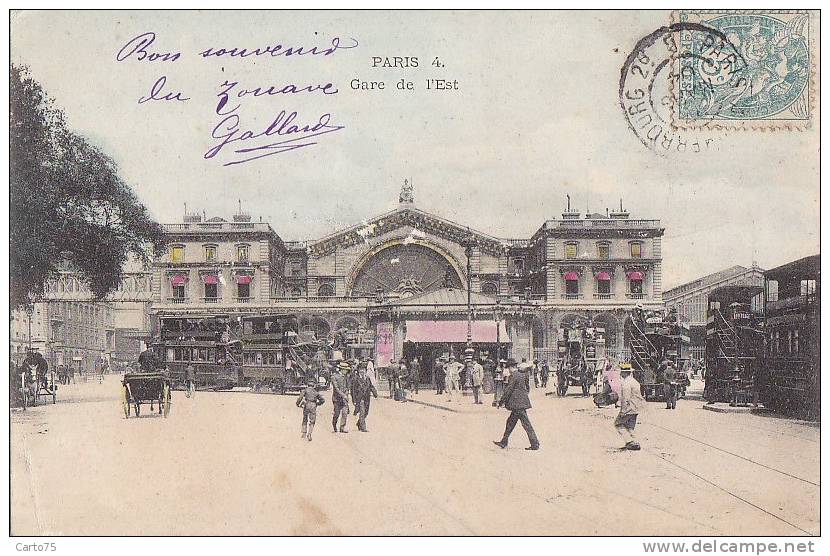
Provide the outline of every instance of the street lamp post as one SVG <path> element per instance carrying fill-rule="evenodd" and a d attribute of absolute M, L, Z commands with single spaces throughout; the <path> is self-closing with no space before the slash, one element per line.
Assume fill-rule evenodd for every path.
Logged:
<path fill-rule="evenodd" d="M 471 232 L 468 230 L 467 236 L 464 243 L 465 248 L 467 280 L 467 337 L 465 355 L 469 353 L 472 349 L 472 314 L 471 293 L 472 273 L 471 260 L 473 253 L 473 249 L 475 245 Z"/>
<path fill-rule="evenodd" d="M 500 325 L 502 317 L 501 312 L 500 301 L 497 297 L 495 304 L 494 313 L 494 320 L 496 324 L 496 344 L 497 342 L 496 351 L 496 359 L 495 363 L 497 368 L 501 358 L 500 328 Z"/>

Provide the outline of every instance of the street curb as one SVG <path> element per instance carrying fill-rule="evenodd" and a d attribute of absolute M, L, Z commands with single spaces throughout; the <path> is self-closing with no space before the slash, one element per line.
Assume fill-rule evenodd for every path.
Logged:
<path fill-rule="evenodd" d="M 721 413 L 752 413 L 753 408 L 747 407 L 733 407 L 729 406 L 725 407 L 720 407 L 712 405 L 704 405 L 702 409 L 709 411 Z"/>

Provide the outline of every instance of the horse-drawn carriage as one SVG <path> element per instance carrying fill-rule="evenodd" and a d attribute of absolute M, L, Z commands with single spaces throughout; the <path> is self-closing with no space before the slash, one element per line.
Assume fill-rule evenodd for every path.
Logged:
<path fill-rule="evenodd" d="M 10 373 L 10 380 L 14 383 L 11 391 L 15 405 L 25 410 L 28 407 L 36 406 L 41 398 L 51 399 L 52 403 L 56 403 L 58 383 L 54 369 L 49 369 L 45 361 L 41 358 L 27 356 L 26 358 L 18 363 L 12 359 Z"/>
<path fill-rule="evenodd" d="M 557 370 L 557 395 L 566 396 L 569 386 L 580 386 L 583 396 L 588 396 L 593 377 L 593 367 L 589 362 L 589 352 L 595 358 L 596 347 L 594 335 L 587 330 L 574 325 L 570 328 L 559 328 L 558 335 L 559 364 Z"/>
<path fill-rule="evenodd" d="M 151 412 L 154 410 L 154 406 L 158 403 L 158 412 L 166 418 L 169 414 L 171 403 L 171 382 L 169 374 L 161 368 L 153 372 L 131 372 L 125 373 L 122 383 L 123 387 L 122 402 L 125 417 L 129 419 L 131 408 L 134 408 L 135 416 L 139 418 L 141 405 L 149 403 Z"/>

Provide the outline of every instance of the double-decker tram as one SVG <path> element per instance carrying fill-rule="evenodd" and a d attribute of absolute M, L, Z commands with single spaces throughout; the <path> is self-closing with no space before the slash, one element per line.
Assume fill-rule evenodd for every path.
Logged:
<path fill-rule="evenodd" d="M 203 317 L 161 317 L 159 334 L 152 345 L 159 362 L 169 369 L 171 381 L 174 388 L 183 388 L 185 381 L 185 369 L 190 365 L 194 366 L 197 389 L 231 389 L 239 384 L 242 356 L 242 345 L 238 338 L 240 322 L 238 317 L 218 316 L 207 316 Z"/>
<path fill-rule="evenodd" d="M 755 401 L 756 384 L 763 371 L 763 290 L 762 286 L 742 285 L 721 286 L 709 293 L 708 298 L 705 347 L 706 379 L 704 398 L 710 402 L 727 402 L 733 405 L 745 405 Z"/>
<path fill-rule="evenodd" d="M 780 413 L 806 419 L 816 420 L 820 418 L 820 255 L 813 255 L 764 272 L 766 293 L 764 330 L 766 341 L 764 367 L 759 377 L 759 394 L 764 405 Z"/>
<path fill-rule="evenodd" d="M 242 360 L 241 385 L 250 387 L 255 392 L 267 391 L 278 393 L 296 392 L 304 388 L 310 379 L 319 384 L 322 365 L 315 365 L 313 355 L 326 346 L 326 342 L 315 338 L 306 338 L 307 334 L 298 332 L 298 318 L 294 315 L 259 315 L 242 317 Z"/>
<path fill-rule="evenodd" d="M 673 361 L 679 370 L 681 363 L 682 339 L 676 317 L 672 312 L 667 315 L 656 311 L 645 311 L 639 306 L 627 317 L 625 325 L 626 340 L 630 351 L 630 360 L 635 378 L 640 384 L 643 395 L 648 400 L 665 401 L 663 360 Z M 687 387 L 683 374 L 681 388 Z"/>

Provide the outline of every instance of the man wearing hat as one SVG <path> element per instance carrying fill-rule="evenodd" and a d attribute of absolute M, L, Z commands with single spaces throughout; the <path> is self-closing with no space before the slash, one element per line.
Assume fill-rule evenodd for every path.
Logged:
<path fill-rule="evenodd" d="M 666 403 L 666 409 L 676 409 L 678 384 L 677 386 L 677 373 L 674 362 L 665 357 L 664 357 L 658 369 L 658 374 L 662 369 L 664 387 L 663 390 Z"/>
<path fill-rule="evenodd" d="M 507 448 L 509 438 L 517 422 L 521 422 L 530 442 L 530 446 L 525 450 L 536 450 L 540 449 L 540 443 L 527 414 L 527 409 L 532 407 L 529 398 L 530 379 L 528 366 L 524 366 L 517 369 L 516 359 L 510 358 L 507 362 L 507 366 L 510 371 L 510 377 L 503 394 L 498 403 L 499 407 L 504 406 L 511 412 L 507 420 L 503 438 L 499 441 L 493 441 L 496 445 L 503 449 Z"/>
<path fill-rule="evenodd" d="M 368 432 L 366 425 L 366 420 L 369 411 L 371 396 L 378 397 L 378 393 L 367 374 L 364 367 L 360 367 L 354 380 L 353 402 L 358 408 L 358 429 L 362 432 Z"/>
<path fill-rule="evenodd" d="M 502 396 L 504 389 L 504 384 L 508 378 L 507 371 L 505 366 L 507 362 L 505 359 L 501 359 L 498 364 L 498 366 L 495 371 L 494 382 L 494 399 L 492 403 L 494 407 L 498 406 L 498 403 Z"/>
<path fill-rule="evenodd" d="M 460 372 L 462 365 L 458 363 L 453 355 L 450 355 L 448 364 L 446 366 L 446 382 L 448 398 L 448 401 L 453 401 L 454 397 L 454 392 L 458 392 L 460 388 L 459 382 L 460 378 Z"/>
<path fill-rule="evenodd" d="M 295 404 L 303 409 L 303 416 L 301 432 L 301 438 L 306 438 L 309 442 L 312 441 L 312 435 L 316 420 L 316 408 L 324 403 L 324 397 L 315 389 L 316 381 L 312 378 L 307 379 L 307 386 L 300 394 Z"/>
<path fill-rule="evenodd" d="M 635 440 L 634 431 L 639 413 L 645 402 L 641 393 L 641 387 L 638 381 L 633 377 L 631 365 L 627 363 L 620 364 L 620 374 L 622 378 L 622 382 L 620 387 L 619 402 L 620 410 L 614 424 L 617 431 L 620 436 L 627 440 L 624 449 L 633 450 L 640 450 L 640 444 Z"/>
<path fill-rule="evenodd" d="M 436 388 L 436 395 L 442 395 L 445 389 L 446 371 L 445 367 L 447 363 L 447 357 L 441 356 L 434 364 L 434 369 Z"/>
<path fill-rule="evenodd" d="M 333 431 L 338 432 L 337 423 L 340 419 L 339 432 L 344 433 L 349 432 L 345 430 L 348 412 L 348 383 L 345 375 L 350 369 L 350 365 L 344 361 L 339 361 L 331 378 L 333 411 L 332 423 Z"/>

